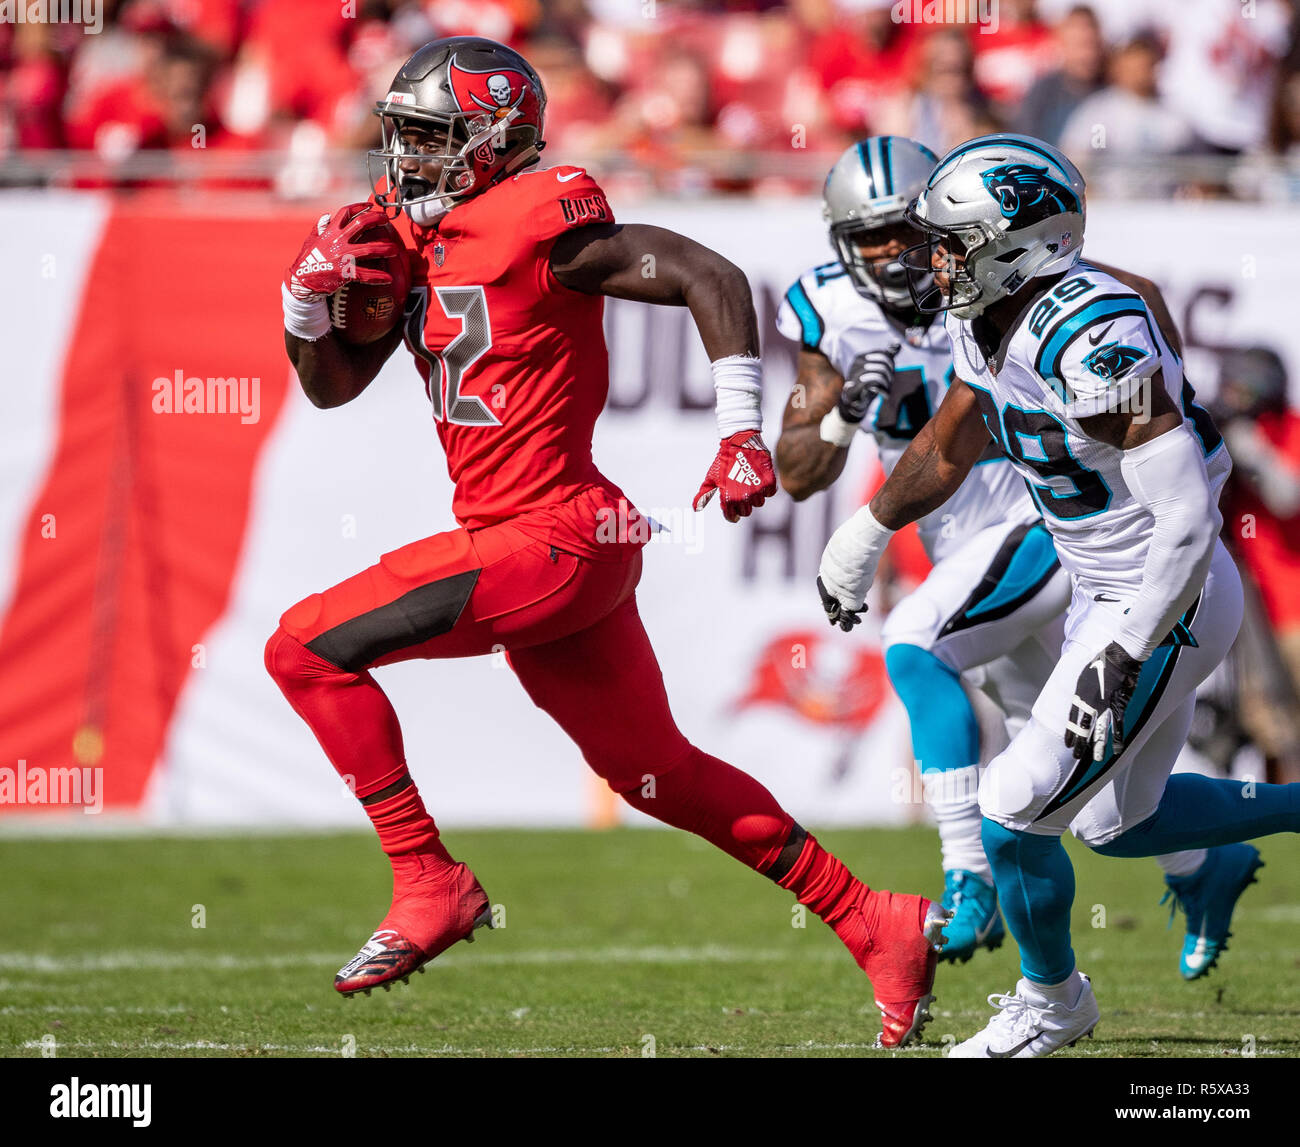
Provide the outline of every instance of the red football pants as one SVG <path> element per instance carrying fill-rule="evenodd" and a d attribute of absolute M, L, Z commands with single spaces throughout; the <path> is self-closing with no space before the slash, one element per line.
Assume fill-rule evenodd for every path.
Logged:
<path fill-rule="evenodd" d="M 638 614 L 634 592 L 641 570 L 640 552 L 624 563 L 602 563 L 560 552 L 507 523 L 472 532 L 461 529 L 429 537 L 383 556 L 377 565 L 287 610 L 266 649 L 267 668 L 299 715 L 309 724 L 336 769 L 362 798 L 392 785 L 407 772 L 397 715 L 368 669 L 410 659 L 472 656 L 504 649 L 513 670 L 535 704 L 553 717 L 578 746 L 589 766 L 632 805 L 665 822 L 696 833 L 761 872 L 770 867 L 790 838 L 793 820 L 758 781 L 692 746 L 677 728 L 665 694 L 661 672 Z"/>

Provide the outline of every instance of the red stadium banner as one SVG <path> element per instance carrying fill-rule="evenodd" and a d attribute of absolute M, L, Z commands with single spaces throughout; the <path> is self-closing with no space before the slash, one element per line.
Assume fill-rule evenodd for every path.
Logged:
<path fill-rule="evenodd" d="M 196 647 L 226 605 L 245 532 L 253 467 L 282 406 L 289 379 L 275 287 L 304 227 L 301 210 L 274 215 L 164 210 L 144 199 L 120 202 L 111 211 L 87 278 L 59 382 L 58 436 L 48 474 L 28 513 L 12 599 L 0 629 L 0 761 L 25 763 L 23 793 L 0 805 L 0 812 L 41 811 L 36 782 L 65 769 L 103 769 L 102 805 L 108 809 L 138 806 L 161 747 L 178 693 L 196 658 Z"/>

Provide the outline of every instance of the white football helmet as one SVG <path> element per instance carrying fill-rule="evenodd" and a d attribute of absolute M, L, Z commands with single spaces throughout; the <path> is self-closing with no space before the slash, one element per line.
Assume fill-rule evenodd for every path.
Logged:
<path fill-rule="evenodd" d="M 823 194 L 823 217 L 829 226 L 830 238 L 838 257 L 859 293 L 878 303 L 898 308 L 911 306 L 906 271 L 897 259 L 872 263 L 862 257 L 857 244 L 874 241 L 870 233 L 904 222 L 904 213 L 909 203 L 921 192 L 938 158 L 931 150 L 913 140 L 897 136 L 872 136 L 848 148 L 834 164 L 825 182 Z"/>
<path fill-rule="evenodd" d="M 973 318 L 998 299 L 1017 293 L 1031 278 L 1063 271 L 1077 262 L 1082 250 L 1085 219 L 1085 181 L 1076 167 L 1059 149 L 1032 137 L 1002 133 L 977 137 L 953 148 L 937 164 L 906 218 L 931 238 L 901 256 L 915 305 L 924 312 L 949 310 L 959 318 Z M 948 254 L 949 285 L 944 297 L 933 287 L 934 251 L 940 244 Z"/>

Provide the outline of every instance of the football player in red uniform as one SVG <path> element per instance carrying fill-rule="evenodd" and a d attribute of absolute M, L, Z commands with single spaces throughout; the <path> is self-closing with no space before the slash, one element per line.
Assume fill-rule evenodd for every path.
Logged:
<path fill-rule="evenodd" d="M 679 235 L 653 227 L 617 224 L 600 186 L 580 167 L 535 168 L 543 142 L 545 95 L 537 75 L 519 54 L 490 40 L 455 36 L 426 45 L 404 65 L 376 110 L 385 128 L 375 202 L 358 216 L 346 207 L 314 228 L 286 278 L 283 294 L 288 352 L 307 396 L 320 408 L 345 404 L 363 391 L 404 336 L 424 382 L 452 478 L 458 527 L 382 555 L 377 565 L 288 609 L 266 648 L 266 667 L 342 776 L 349 776 L 393 866 L 394 893 L 387 917 L 334 981 L 343 995 L 391 986 L 491 920 L 488 897 L 471 871 L 446 850 L 408 771 L 398 719 L 370 669 L 407 659 L 476 656 L 502 647 L 526 692 L 577 743 L 590 767 L 633 807 L 704 838 L 788 890 L 831 926 L 872 982 L 888 1047 L 915 1039 L 925 1021 L 945 914 L 924 897 L 869 889 L 803 830 L 760 783 L 688 742 L 674 722 L 634 597 L 648 528 L 591 458 L 592 431 L 608 392 L 608 364 L 602 329 L 603 295 L 689 308 L 714 366 L 721 445 L 694 502 L 699 511 L 716 493 L 729 522 L 747 515 L 776 491 L 772 462 L 762 440 L 757 326 L 746 276 L 721 256 Z M 413 273 L 404 324 L 373 344 L 354 346 L 333 333 L 326 299 L 350 277 L 383 281 L 388 273 L 363 265 L 368 258 L 399 254 L 393 241 L 357 241 L 385 213 L 396 214 Z"/>

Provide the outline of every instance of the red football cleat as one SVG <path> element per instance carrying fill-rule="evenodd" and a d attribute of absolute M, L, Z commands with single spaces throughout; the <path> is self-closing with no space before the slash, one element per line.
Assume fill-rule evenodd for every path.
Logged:
<path fill-rule="evenodd" d="M 353 959 L 336 974 L 333 987 L 345 997 L 383 987 L 386 992 L 395 980 L 406 983 L 413 972 L 423 972 L 423 966 L 460 940 L 472 941 L 474 929 L 484 926 L 491 927 L 491 905 L 485 892 L 468 867 L 459 863 L 442 878 L 399 887 L 388 916 Z M 416 933 L 422 933 L 422 943 L 408 937 L 407 932 Z M 398 881 L 403 879 L 399 868 Z"/>
<path fill-rule="evenodd" d="M 882 1030 L 876 1046 L 899 1049 L 918 1039 L 925 1024 L 931 1019 L 929 1008 L 940 949 L 945 941 L 943 929 L 952 914 L 937 903 L 918 895 L 903 895 L 881 890 L 866 892 L 845 918 L 835 924 L 835 931 L 848 946 L 873 985 L 876 1004 L 882 1015 Z"/>

